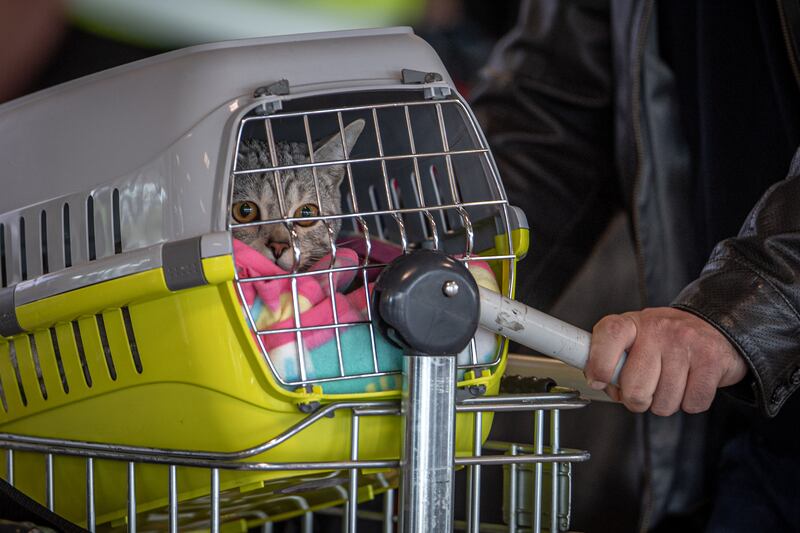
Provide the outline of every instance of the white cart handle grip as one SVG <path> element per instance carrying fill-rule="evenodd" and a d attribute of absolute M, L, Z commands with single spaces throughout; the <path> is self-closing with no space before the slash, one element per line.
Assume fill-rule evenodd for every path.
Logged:
<path fill-rule="evenodd" d="M 543 354 L 557 359 L 569 365 L 583 370 L 588 362 L 591 334 L 574 326 L 519 302 L 507 298 L 493 291 L 480 287 L 480 324 L 483 328 L 508 338 L 513 341 L 533 349 Z M 617 385 L 621 369 L 627 357 L 627 353 L 623 352 L 613 374 L 611 383 Z"/>

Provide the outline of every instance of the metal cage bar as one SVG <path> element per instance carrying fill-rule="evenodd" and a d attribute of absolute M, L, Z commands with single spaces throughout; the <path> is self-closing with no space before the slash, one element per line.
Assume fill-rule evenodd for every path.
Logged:
<path fill-rule="evenodd" d="M 469 466 L 468 477 L 467 525 L 467 531 L 470 533 L 480 533 L 480 508 L 481 464 Z M 480 457 L 482 448 L 483 412 L 475 412 L 474 417 L 473 442 L 472 452 L 474 457 Z"/>
<path fill-rule="evenodd" d="M 131 461 L 128 462 L 127 507 L 128 512 L 127 517 L 128 529 L 129 533 L 135 533 L 137 530 L 136 493 L 135 470 L 135 462 Z"/>
<path fill-rule="evenodd" d="M 53 469 L 53 454 L 46 454 L 45 459 L 46 478 L 45 482 L 46 502 L 46 507 L 53 512 L 55 499 L 54 498 L 55 491 Z"/>
<path fill-rule="evenodd" d="M 87 529 L 92 533 L 94 533 L 96 528 L 96 519 L 94 477 L 94 458 L 88 457 L 86 460 L 86 505 Z"/>

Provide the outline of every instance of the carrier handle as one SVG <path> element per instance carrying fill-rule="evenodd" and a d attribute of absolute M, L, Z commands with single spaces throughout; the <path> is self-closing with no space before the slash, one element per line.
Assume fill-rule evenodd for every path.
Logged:
<path fill-rule="evenodd" d="M 533 349 L 543 354 L 557 359 L 571 366 L 584 370 L 588 360 L 591 334 L 575 326 L 483 287 L 479 287 L 480 301 L 480 324 L 483 328 L 503 336 L 513 341 Z M 611 384 L 618 385 L 620 372 L 627 358 L 627 353 L 623 352 L 613 373 Z"/>

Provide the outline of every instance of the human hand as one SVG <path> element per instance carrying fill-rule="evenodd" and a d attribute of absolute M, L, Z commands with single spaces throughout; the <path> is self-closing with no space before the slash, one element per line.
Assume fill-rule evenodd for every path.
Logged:
<path fill-rule="evenodd" d="M 668 416 L 681 409 L 688 413 L 697 413 L 707 410 L 713 401 L 717 388 L 735 384 L 744 378 L 748 369 L 744 360 L 722 333 L 701 318 L 683 310 L 661 307 L 603 317 L 593 329 L 589 358 L 584 371 L 591 388 L 604 389 L 611 398 L 622 403 L 632 412 L 652 411 L 655 415 Z M 608 385 L 622 351 L 628 351 L 628 356 L 619 376 L 618 386 Z"/>

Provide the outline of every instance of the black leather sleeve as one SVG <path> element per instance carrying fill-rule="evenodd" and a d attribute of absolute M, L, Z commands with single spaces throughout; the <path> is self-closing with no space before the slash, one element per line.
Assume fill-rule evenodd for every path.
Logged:
<path fill-rule="evenodd" d="M 721 242 L 715 248 L 700 277 L 684 289 L 673 304 L 702 317 L 723 332 L 745 358 L 751 371 L 744 384 L 750 386 L 757 402 L 768 416 L 775 416 L 790 395 L 800 387 L 800 150 L 791 165 L 789 177 L 771 187 L 763 196 L 748 216 L 738 236 Z"/>
<path fill-rule="evenodd" d="M 589 0 L 560 1 L 540 0 L 522 3 L 518 24 L 497 46 L 476 90 L 472 105 L 483 127 L 497 162 L 510 202 L 525 210 L 531 227 L 531 252 L 519 269 L 517 296 L 536 307 L 548 308 L 584 261 L 615 210 L 620 208 L 618 187 L 613 168 L 612 78 L 609 8 L 607 1 Z"/>

